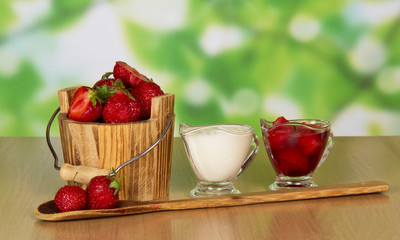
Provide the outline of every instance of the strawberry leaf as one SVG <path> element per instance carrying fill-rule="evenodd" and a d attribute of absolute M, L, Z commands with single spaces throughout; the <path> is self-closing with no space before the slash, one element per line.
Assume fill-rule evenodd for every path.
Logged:
<path fill-rule="evenodd" d="M 114 87 L 107 87 L 107 85 L 104 85 L 101 87 L 98 86 L 96 87 L 97 95 L 101 103 L 105 104 L 109 98 L 113 96 L 116 92 L 118 90 Z"/>
<path fill-rule="evenodd" d="M 124 91 L 125 94 L 131 99 L 135 101 L 135 99 L 129 91 Z"/>
<path fill-rule="evenodd" d="M 111 182 L 109 186 L 109 188 L 115 188 L 114 195 L 116 195 L 120 190 L 121 186 L 119 182 L 116 181 L 118 180 L 115 180 Z"/>
<path fill-rule="evenodd" d="M 125 88 L 125 86 L 122 80 L 118 78 L 118 79 L 115 80 L 114 84 L 118 90 L 126 89 Z"/>
<path fill-rule="evenodd" d="M 117 173 L 116 172 L 114 168 L 112 168 L 112 173 L 113 173 L 111 177 L 108 177 L 113 180 L 110 184 L 109 187 L 110 188 L 115 188 L 114 195 L 115 195 L 120 191 L 121 187 L 121 182 L 122 178 L 126 175 L 122 175 L 120 178 L 116 178 Z"/>
<path fill-rule="evenodd" d="M 93 89 L 89 89 L 88 91 L 89 99 L 91 100 L 92 104 L 95 107 L 96 106 L 98 101 L 101 102 L 99 98 L 98 97 L 97 91 Z"/>

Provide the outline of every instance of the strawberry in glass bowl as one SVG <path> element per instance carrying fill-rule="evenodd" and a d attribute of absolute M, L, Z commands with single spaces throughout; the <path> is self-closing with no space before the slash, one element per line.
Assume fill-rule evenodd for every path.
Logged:
<path fill-rule="evenodd" d="M 317 167 L 323 163 L 333 145 L 333 135 L 331 131 L 331 124 L 327 121 L 311 119 L 304 119 L 288 120 L 283 117 L 279 117 L 273 123 L 261 118 L 260 122 L 264 144 L 271 163 L 276 173 L 276 179 L 274 183 L 269 186 L 270 190 L 284 189 L 298 187 L 309 187 L 318 186 L 312 181 L 312 176 Z"/>

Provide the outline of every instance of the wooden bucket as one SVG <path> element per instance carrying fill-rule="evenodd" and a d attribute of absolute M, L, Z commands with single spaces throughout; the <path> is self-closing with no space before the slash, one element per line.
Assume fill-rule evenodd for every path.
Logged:
<path fill-rule="evenodd" d="M 171 171 L 173 136 L 174 137 L 174 94 L 166 94 L 152 99 L 151 117 L 147 120 L 128 123 L 113 124 L 109 123 L 81 122 L 72 120 L 67 117 L 68 110 L 74 94 L 79 86 L 74 87 L 63 89 L 58 92 L 60 107 L 60 113 L 58 117 L 64 162 L 76 166 L 88 166 L 106 169 L 116 168 L 131 159 L 142 153 L 154 143 L 158 140 L 168 125 L 168 114 L 172 114 L 172 125 L 163 139 L 151 150 L 143 156 L 124 167 L 118 172 L 118 176 L 125 175 L 121 182 L 122 186 L 119 196 L 121 200 L 149 201 L 164 198 L 168 196 Z"/>

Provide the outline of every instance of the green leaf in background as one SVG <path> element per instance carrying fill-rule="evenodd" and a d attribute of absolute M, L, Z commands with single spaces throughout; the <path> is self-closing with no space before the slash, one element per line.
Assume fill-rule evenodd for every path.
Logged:
<path fill-rule="evenodd" d="M 378 72 L 368 76 L 358 72 L 351 64 L 348 58 L 350 53 L 363 36 L 371 32 L 371 27 L 364 24 L 355 24 L 345 19 L 345 13 L 354 6 L 345 1 L 333 1 L 329 8 L 324 2 L 308 1 L 214 1 L 210 4 L 199 1 L 192 1 L 188 9 L 190 18 L 182 28 L 166 32 L 150 30 L 132 21 L 125 21 L 127 38 L 131 45 L 132 53 L 141 59 L 143 63 L 155 69 L 165 71 L 175 76 L 172 92 L 184 95 L 186 85 L 198 78 L 202 79 L 211 89 L 212 94 L 209 100 L 201 104 L 194 104 L 189 101 L 177 101 L 178 119 L 195 123 L 214 122 L 225 122 L 234 120 L 255 125 L 253 120 L 263 116 L 271 118 L 277 117 L 264 112 L 263 99 L 273 95 L 285 97 L 299 107 L 300 117 L 328 119 L 333 119 L 352 103 L 365 103 L 365 93 L 373 93 L 374 102 L 386 102 L 385 106 L 378 103 L 379 108 L 398 108 L 399 101 L 395 99 L 399 94 L 385 94 L 379 96 L 372 83 L 376 80 Z M 241 44 L 216 55 L 207 55 L 201 47 L 201 40 L 207 28 L 214 25 L 225 27 L 233 27 L 242 32 L 245 36 Z M 234 107 L 235 95 L 239 90 L 250 88 L 255 99 L 252 103 L 258 110 L 244 114 L 234 111 L 229 112 L 221 101 L 222 98 Z M 395 20 L 378 29 L 384 33 L 376 39 L 389 45 L 395 41 L 397 25 Z M 305 32 L 313 26 L 316 36 L 302 39 L 302 35 L 296 36 L 291 31 L 292 24 L 297 24 L 295 30 L 305 26 Z M 398 60 L 398 52 L 391 51 L 388 60 L 394 62 Z M 376 126 L 371 129 L 374 133 L 380 132 Z"/>
<path fill-rule="evenodd" d="M 11 0 L 3 0 L 1 1 L 0 2 L 0 35 L 1 37 L 4 33 L 13 22 L 15 22 L 16 18 L 10 3 L 15 2 Z"/>
<path fill-rule="evenodd" d="M 154 67 L 162 71 L 164 70 L 169 71 L 173 69 L 177 70 L 173 73 L 183 77 L 187 77 L 192 75 L 194 70 L 200 71 L 201 66 L 201 53 L 197 44 L 198 33 L 191 31 L 179 31 L 181 30 L 165 33 L 161 33 L 149 30 L 131 21 L 126 21 L 125 30 L 127 34 L 127 38 L 134 55 L 138 56 L 144 63 Z"/>
<path fill-rule="evenodd" d="M 62 37 L 65 33 L 87 35 L 86 20 L 100 19 L 97 14 L 109 13 L 110 26 L 123 29 L 113 32 L 121 35 L 113 39 L 113 44 L 94 44 L 93 51 L 85 52 L 85 64 L 96 64 L 102 61 L 134 59 L 134 63 L 128 62 L 139 70 L 146 69 L 148 77 L 156 78 L 160 76 L 167 86 L 162 90 L 176 94 L 175 109 L 177 121 L 194 125 L 220 123 L 241 123 L 253 126 L 260 135 L 258 118 L 274 119 L 279 115 L 293 114 L 289 117 L 304 118 L 319 118 L 332 121 L 342 117 L 342 126 L 347 123 L 354 112 L 364 114 L 356 121 L 362 121 L 368 134 L 382 134 L 399 129 L 393 121 L 400 118 L 400 86 L 398 79 L 400 68 L 400 16 L 395 14 L 390 17 L 383 15 L 379 7 L 387 7 L 392 1 L 352 1 L 334 0 L 329 2 L 306 0 L 265 1 L 261 0 L 218 0 L 212 1 L 196 0 L 182 2 L 180 7 L 165 9 L 166 20 L 176 20 L 175 15 L 183 16 L 182 22 L 165 29 L 146 24 L 146 21 L 164 19 L 160 14 L 158 3 L 122 1 L 64 0 L 51 0 L 45 12 L 30 16 L 35 18 L 26 28 L 8 35 L 3 34 L 21 17 L 26 20 L 11 0 L 0 2 L 0 56 L 7 61 L 7 54 L 1 55 L 1 51 L 16 48 L 12 43 L 31 44 L 25 37 L 42 37 L 46 40 L 40 49 L 50 49 L 44 44 L 49 43 L 64 50 L 54 54 L 55 62 L 80 61 L 79 56 L 64 53 L 78 53 L 80 49 L 65 49 Z M 50 57 L 37 51 L 25 53 L 21 51 L 14 55 L 22 61 L 13 73 L 0 72 L 0 83 L 8 87 L 0 89 L 0 135 L 32 136 L 43 135 L 47 122 L 58 104 L 55 88 L 69 86 L 72 77 L 76 82 L 84 68 L 61 71 L 50 69 L 43 70 L 44 57 Z M 367 19 L 368 11 L 372 7 L 378 10 L 373 18 Z M 144 15 L 139 17 L 137 9 L 146 4 Z M 58 135 L 57 120 L 51 130 L 53 135 Z M 129 15 L 130 10 L 136 10 L 138 17 Z M 110 69 L 98 69 L 99 76 Z M 106 46 L 108 52 L 113 56 L 106 56 L 103 51 Z M 105 29 L 105 34 L 98 37 L 106 37 L 109 32 Z M 360 47 L 366 38 L 368 44 Z"/>
<path fill-rule="evenodd" d="M 61 30 L 74 24 L 81 18 L 86 14 L 91 6 L 92 8 L 93 0 L 51 0 L 51 10 L 48 15 L 43 18 L 42 21 L 49 29 L 56 30 Z"/>
<path fill-rule="evenodd" d="M 31 103 L 36 101 L 38 94 L 43 86 L 43 83 L 39 74 L 31 63 L 27 61 L 22 61 L 17 71 L 12 76 L 0 75 L 0 85 L 2 86 L 0 89 L 0 114 L 1 118 L 0 131 L 1 136 L 17 135 L 18 136 L 30 136 L 38 134 L 35 130 L 33 122 L 35 120 L 29 113 L 33 111 Z"/>

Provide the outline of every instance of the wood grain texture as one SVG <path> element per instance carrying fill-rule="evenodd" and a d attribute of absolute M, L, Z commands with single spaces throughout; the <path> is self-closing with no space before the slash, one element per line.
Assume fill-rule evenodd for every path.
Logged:
<path fill-rule="evenodd" d="M 60 105 L 60 113 L 63 113 L 67 114 L 73 97 L 78 88 L 82 86 L 72 86 L 74 87 L 65 88 L 58 91 L 58 97 Z"/>
<path fill-rule="evenodd" d="M 44 137 L 0 137 L 0 182 L 5 183 L 0 186 L 2 194 L 0 198 L 0 235 L 2 239 L 157 239 L 225 240 L 238 239 L 243 240 L 266 239 L 333 239 L 337 240 L 348 239 L 399 239 L 400 233 L 400 143 L 400 136 L 381 136 L 379 137 L 335 137 L 333 149 L 325 162 L 315 173 L 313 179 L 321 187 L 358 182 L 377 180 L 385 182 L 390 186 L 390 190 L 382 193 L 295 201 L 273 202 L 265 204 L 253 204 L 240 206 L 198 209 L 181 211 L 166 211 L 107 218 L 87 219 L 74 221 L 52 222 L 39 220 L 33 213 L 37 206 L 52 199 L 59 188 L 65 184 L 60 178 L 58 172 L 53 167 L 53 158 L 48 148 Z M 170 192 L 167 200 L 184 200 L 189 198 L 189 193 L 196 185 L 196 178 L 189 164 L 181 138 L 174 138 L 172 159 Z M 251 165 L 235 182 L 235 187 L 245 194 L 251 194 L 255 192 L 265 192 L 275 178 L 273 169 L 268 159 L 265 149 L 260 147 L 259 152 Z M 62 152 L 60 137 L 52 137 L 52 142 L 57 154 Z"/>
<path fill-rule="evenodd" d="M 164 211 L 195 209 L 221 207 L 240 206 L 253 204 L 311 199 L 355 195 L 388 191 L 390 187 L 385 182 L 373 181 L 367 182 L 348 184 L 320 187 L 291 189 L 285 190 L 263 192 L 232 195 L 192 199 L 188 199 L 171 201 L 155 201 L 147 202 L 121 201 L 118 208 L 113 209 L 95 210 L 85 210 L 61 213 L 57 209 L 53 201 L 46 202 L 38 206 L 35 211 L 35 215 L 40 219 L 50 221 L 59 221 L 106 217 L 129 215 L 135 214 Z"/>
<path fill-rule="evenodd" d="M 166 94 L 152 99 L 151 116 L 149 120 L 117 124 L 92 122 L 94 123 L 79 122 L 69 119 L 65 111 L 72 99 L 75 88 L 69 88 L 59 91 L 60 107 L 64 113 L 58 115 L 64 162 L 76 166 L 87 166 L 105 169 L 115 169 L 124 163 L 143 152 L 158 140 L 168 125 L 168 119 L 167 114 L 171 114 L 174 118 L 174 94 Z M 120 194 L 121 200 L 128 200 L 145 201 L 159 199 L 168 196 L 171 167 L 173 137 L 175 130 L 171 127 L 164 139 L 158 145 L 145 155 L 122 169 L 117 175 L 125 177 L 122 180 L 122 188 Z"/>

